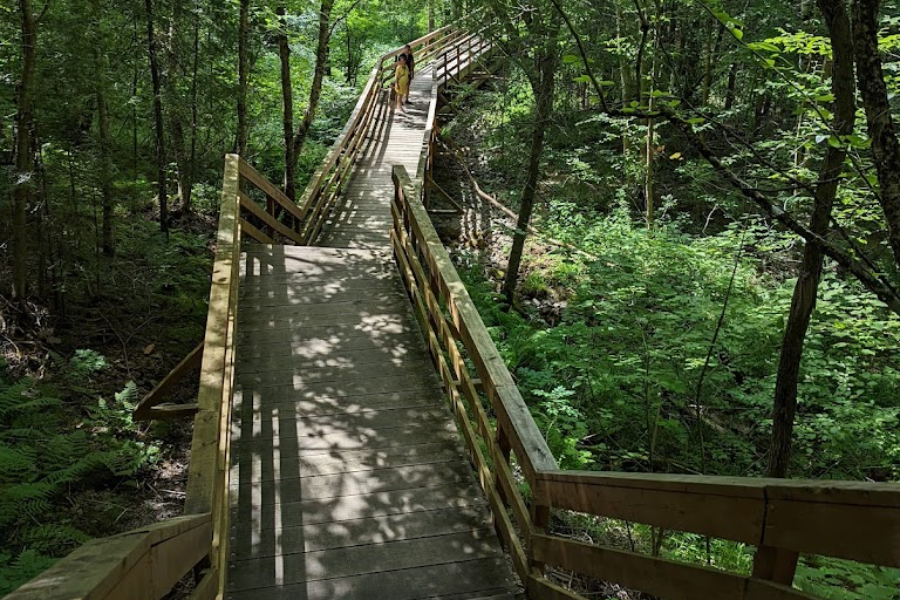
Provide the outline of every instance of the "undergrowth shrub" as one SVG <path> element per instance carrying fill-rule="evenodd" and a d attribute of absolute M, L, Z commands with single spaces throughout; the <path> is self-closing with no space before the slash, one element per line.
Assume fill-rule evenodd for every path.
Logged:
<path fill-rule="evenodd" d="M 58 386 L 52 386 L 28 379 L 9 381 L 3 377 L 4 365 L 0 364 L 0 541 L 0 594 L 6 594 L 37 574 L 59 557 L 90 539 L 76 517 L 66 510 L 71 496 L 85 490 L 99 488 L 128 480 L 154 463 L 159 449 L 138 440 L 131 413 L 136 401 L 137 387 L 131 382 L 111 400 L 99 398 L 83 406 L 61 399 L 91 392 L 88 383 L 93 375 L 107 366 L 105 357 L 91 350 L 78 350 L 70 360 L 64 362 Z"/>

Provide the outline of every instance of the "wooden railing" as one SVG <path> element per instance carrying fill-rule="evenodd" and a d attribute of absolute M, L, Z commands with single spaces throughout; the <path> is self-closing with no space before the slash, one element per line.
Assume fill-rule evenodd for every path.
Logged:
<path fill-rule="evenodd" d="M 472 461 L 493 511 L 497 531 L 528 594 L 533 600 L 579 599 L 583 597 L 545 578 L 544 568 L 548 565 L 590 578 L 612 582 L 673 600 L 797 600 L 815 598 L 791 588 L 799 552 L 816 554 L 890 567 L 900 567 L 900 485 L 880 484 L 620 473 L 560 471 L 437 234 L 421 200 L 422 180 L 411 181 L 402 165 L 393 169 L 395 193 L 392 205 L 394 253 L 433 360 L 459 424 Z M 756 546 L 753 574 L 749 577 L 720 570 L 584 543 L 548 533 L 550 510 L 574 512 L 741 542 Z M 531 497 L 527 502 L 512 471 L 517 464 Z"/>
<path fill-rule="evenodd" d="M 437 119 L 443 91 L 448 85 L 461 82 L 466 76 L 483 63 L 483 59 L 491 54 L 494 46 L 488 37 L 482 37 L 479 32 L 462 38 L 441 56 L 435 63 L 433 70 L 433 84 L 422 150 L 417 168 L 416 179 L 423 182 L 423 201 L 427 209 L 431 210 L 431 191 L 437 191 L 444 201 L 455 207 L 450 213 L 461 214 L 462 208 L 449 194 L 436 184 L 433 178 L 433 168 L 436 144 L 440 130 Z M 434 210 L 436 214 L 444 211 Z"/>
<path fill-rule="evenodd" d="M 133 599 L 156 600 L 166 595 L 184 575 L 194 569 L 197 581 L 191 600 L 208 600 L 225 588 L 229 537 L 229 458 L 241 239 L 243 233 L 260 242 L 271 243 L 276 234 L 296 242 L 300 211 L 280 191 L 237 155 L 226 155 L 221 206 L 204 343 L 181 364 L 193 364 L 202 356 L 198 402 L 190 409 L 196 411 L 184 517 L 169 520 L 117 536 L 95 540 L 83 546 L 13 594 L 7 600 Z M 155 419 L 161 398 L 155 396 L 141 403 L 140 410 Z M 168 378 L 154 389 L 160 395 L 173 384 Z M 187 369 L 176 369 L 182 376 Z"/>

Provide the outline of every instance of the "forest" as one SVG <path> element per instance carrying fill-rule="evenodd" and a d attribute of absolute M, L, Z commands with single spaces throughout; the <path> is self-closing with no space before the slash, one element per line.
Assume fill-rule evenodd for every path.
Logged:
<path fill-rule="evenodd" d="M 86 542 L 178 515 L 183 508 L 191 442 L 190 420 L 140 422 L 131 413 L 142 398 L 204 338 L 226 153 L 237 153 L 296 202 L 346 124 L 379 57 L 444 25 L 464 22 L 493 43 L 496 67 L 480 85 L 460 84 L 443 114 L 433 178 L 444 194 L 459 201 L 462 215 L 436 217 L 438 230 L 538 427 L 562 469 L 900 483 L 900 3 L 894 0 L 366 0 L 18 0 L 0 5 L 0 492 L 0 596 L 11 592 Z M 752 546 L 620 521 L 556 516 L 549 527 L 578 539 L 746 574 L 754 567 Z M 804 554 L 793 585 L 802 591 L 837 600 L 900 600 L 900 570 Z M 580 593 L 602 599 L 648 597 L 613 585 L 585 580 Z M 197 396 L 198 375 L 175 390 L 184 402 Z"/>

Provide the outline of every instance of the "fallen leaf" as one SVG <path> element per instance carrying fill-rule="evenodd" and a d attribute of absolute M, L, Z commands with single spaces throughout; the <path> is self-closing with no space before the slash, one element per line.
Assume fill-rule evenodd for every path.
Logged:
<path fill-rule="evenodd" d="M 143 351 L 145 355 L 149 355 L 153 353 L 155 349 L 155 344 L 151 343 L 145 347 Z"/>

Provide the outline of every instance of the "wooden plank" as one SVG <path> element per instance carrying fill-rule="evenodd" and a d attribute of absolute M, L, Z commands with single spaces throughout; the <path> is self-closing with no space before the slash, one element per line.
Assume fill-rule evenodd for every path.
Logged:
<path fill-rule="evenodd" d="M 255 226 L 245 219 L 241 218 L 240 221 L 241 229 L 242 233 L 245 233 L 257 241 L 264 244 L 273 244 L 274 240 Z"/>
<path fill-rule="evenodd" d="M 715 598 L 719 600 L 744 600 L 745 577 L 710 568 L 686 564 L 631 552 L 610 549 L 561 538 L 535 534 L 532 538 L 532 550 L 536 560 L 590 577 L 616 583 L 654 596 L 675 600 L 697 600 L 705 598 Z"/>
<path fill-rule="evenodd" d="M 538 482 L 545 500 L 553 507 L 707 535 L 757 545 L 761 543 L 765 509 L 764 487 L 753 483 L 752 479 L 743 484 L 733 480 L 723 481 L 719 478 L 708 478 L 715 481 L 705 482 L 703 477 L 648 475 L 642 479 L 610 473 L 576 472 L 538 474 Z"/>
<path fill-rule="evenodd" d="M 420 487 L 435 487 L 454 484 L 464 484 L 470 482 L 472 477 L 471 469 L 467 462 L 457 460 L 445 463 L 438 468 L 431 464 L 416 465 L 305 477 L 299 477 L 297 473 L 283 473 L 280 477 L 259 482 L 246 481 L 236 482 L 231 492 L 240 496 L 239 500 L 252 498 L 254 505 L 277 504 L 282 497 L 301 497 L 308 500 L 316 500 L 414 489 Z"/>
<path fill-rule="evenodd" d="M 199 368 L 202 361 L 203 349 L 203 342 L 201 342 L 158 383 L 140 402 L 133 411 L 133 418 L 137 420 L 146 420 L 152 418 L 151 409 L 165 401 L 165 396 L 191 369 Z"/>
<path fill-rule="evenodd" d="M 540 576 L 533 575 L 529 575 L 526 580 L 526 597 L 530 600 L 585 600 L 584 597 L 570 590 L 564 588 Z"/>
<path fill-rule="evenodd" d="M 75 598 L 82 600 L 101 600 L 137 565 L 144 559 L 150 548 L 147 535 L 133 535 L 95 540 L 80 547 L 42 573 L 7 596 L 4 600 L 71 600 Z"/>
<path fill-rule="evenodd" d="M 301 553 L 364 545 L 433 537 L 456 533 L 493 531 L 489 513 L 483 506 L 475 505 L 364 518 L 316 524 L 299 523 L 292 525 L 283 524 L 275 527 L 256 530 L 251 523 L 240 522 L 235 529 L 232 549 L 236 556 L 244 558 L 264 558 L 278 555 Z"/>
<path fill-rule="evenodd" d="M 340 580 L 361 575 L 419 568 L 456 562 L 460 554 L 459 549 L 464 547 L 466 560 L 488 560 L 499 557 L 501 551 L 493 532 L 475 531 L 365 545 L 359 545 L 283 556 L 284 569 L 282 573 L 275 569 L 271 558 L 248 559 L 236 562 L 232 569 L 229 593 L 278 586 L 287 586 L 325 580 Z"/>
<path fill-rule="evenodd" d="M 188 597 L 188 600 L 214 600 L 217 596 L 218 588 L 218 573 L 211 570 L 207 570 L 202 577 L 200 581 Z"/>
<path fill-rule="evenodd" d="M 468 486 L 455 484 L 432 487 L 424 487 L 365 495 L 346 496 L 338 501 L 332 499 L 294 500 L 256 506 L 240 503 L 234 513 L 234 522 L 256 523 L 258 528 L 263 523 L 274 523 L 277 515 L 280 522 L 310 525 L 395 515 L 412 515 L 423 511 L 456 509 L 484 505 L 484 500 L 474 483 Z"/>
<path fill-rule="evenodd" d="M 208 520 L 202 525 L 194 528 L 176 537 L 165 540 L 153 546 L 149 555 L 149 562 L 152 568 L 151 573 L 152 598 L 160 598 L 170 592 L 174 585 L 189 571 L 210 553 L 212 538 L 212 522 Z"/>
<path fill-rule="evenodd" d="M 251 165 L 241 158 L 240 163 L 240 174 L 268 196 L 274 200 L 282 207 L 294 217 L 302 220 L 305 215 L 302 209 L 287 197 L 282 190 L 278 188 L 271 183 Z"/>
<path fill-rule="evenodd" d="M 822 503 L 783 498 L 769 498 L 763 541 L 764 545 L 793 551 L 820 554 L 888 567 L 900 567 L 900 509 L 893 507 Z"/>
<path fill-rule="evenodd" d="M 516 583 L 511 579 L 505 558 L 492 558 L 488 559 L 465 561 L 417 568 L 396 570 L 331 580 L 325 580 L 238 592 L 228 595 L 233 600 L 279 600 L 285 598 L 302 598 L 306 600 L 370 600 L 374 598 L 397 600 L 417 600 L 425 597 L 436 600 L 458 594 L 470 598 L 512 589 Z"/>
<path fill-rule="evenodd" d="M 232 280 L 239 258 L 239 156 L 229 154 L 226 158 L 216 256 L 214 263 L 203 355 L 198 400 L 200 409 L 195 418 L 191 447 L 191 460 L 188 478 L 185 513 L 190 514 L 212 512 L 213 494 L 219 436 L 219 413 L 224 386 L 226 353 L 228 342 L 229 317 L 234 302 Z"/>
<path fill-rule="evenodd" d="M 382 470 L 403 467 L 424 467 L 441 469 L 450 463 L 459 463 L 464 457 L 454 440 L 444 440 L 434 443 L 417 444 L 379 450 L 334 451 L 326 453 L 282 456 L 276 465 L 255 453 L 248 453 L 240 458 L 236 466 L 240 485 L 277 480 L 284 476 L 303 478 L 351 474 L 377 477 Z"/>
<path fill-rule="evenodd" d="M 282 223 L 272 215 L 258 205 L 250 198 L 242 192 L 239 194 L 241 206 L 260 219 L 270 227 L 285 237 L 297 243 L 301 242 L 301 236 L 293 230 Z"/>

